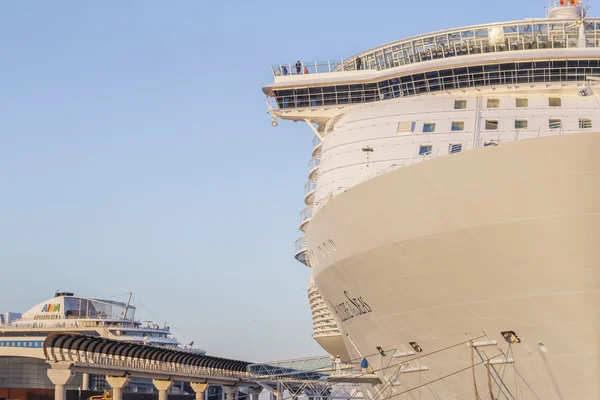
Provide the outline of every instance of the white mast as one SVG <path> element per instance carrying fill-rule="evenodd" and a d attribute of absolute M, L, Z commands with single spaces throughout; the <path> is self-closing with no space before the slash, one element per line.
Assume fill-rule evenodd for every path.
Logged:
<path fill-rule="evenodd" d="M 128 309 L 130 305 L 130 303 L 132 296 L 132 292 L 129 292 L 129 296 L 124 310 L 123 313 L 122 318 L 125 319 L 126 319 Z"/>

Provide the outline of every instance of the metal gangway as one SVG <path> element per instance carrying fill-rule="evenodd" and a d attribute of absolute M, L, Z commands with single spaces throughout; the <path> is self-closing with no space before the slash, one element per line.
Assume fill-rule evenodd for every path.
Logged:
<path fill-rule="evenodd" d="M 131 377 L 151 379 L 159 394 L 159 400 L 167 400 L 167 394 L 174 381 L 188 382 L 195 392 L 197 400 L 203 400 L 206 389 L 209 385 L 222 385 L 226 400 L 235 400 L 236 393 L 241 389 L 250 395 L 250 400 L 258 400 L 258 396 L 265 388 L 271 395 L 273 400 L 296 399 L 300 397 L 318 397 L 324 400 L 334 399 L 363 400 L 358 383 L 381 383 L 375 375 L 355 373 L 352 364 L 337 365 L 336 369 L 330 357 L 318 357 L 262 363 L 258 364 L 177 350 L 78 334 L 57 332 L 47 336 L 43 346 L 45 359 L 51 367 L 48 371 L 48 376 L 55 386 L 55 400 L 66 400 L 66 387 L 76 374 L 104 375 L 108 384 L 113 388 L 113 400 L 121 400 L 123 389 Z"/>
<path fill-rule="evenodd" d="M 337 368 L 333 359 L 328 356 L 316 357 L 252 364 L 248 365 L 248 372 L 254 381 L 264 389 L 271 393 L 272 399 L 281 400 L 295 400 L 302 397 L 309 398 L 318 398 L 330 400 L 340 399 L 357 400 L 365 399 L 359 388 L 360 383 L 381 384 L 380 380 L 376 375 L 355 370 L 354 365 L 344 363 Z"/>

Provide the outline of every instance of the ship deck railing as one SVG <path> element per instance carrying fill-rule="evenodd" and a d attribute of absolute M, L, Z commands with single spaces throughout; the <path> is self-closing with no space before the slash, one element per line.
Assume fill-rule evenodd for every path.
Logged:
<path fill-rule="evenodd" d="M 393 42 L 367 51 L 347 59 L 322 61 L 300 62 L 300 68 L 295 67 L 297 62 L 270 65 L 274 76 L 289 76 L 322 73 L 342 72 L 362 70 L 383 70 L 438 59 L 477 54 L 543 49 L 600 48 L 600 18 L 589 18 L 584 20 L 586 38 L 582 46 L 579 36 L 579 21 L 571 19 L 536 19 L 474 26 L 442 31 Z"/>
<path fill-rule="evenodd" d="M 552 61 L 540 61 L 545 67 L 523 68 L 515 63 L 500 63 L 484 66 L 476 66 L 447 69 L 439 71 L 431 71 L 426 74 L 416 74 L 402 78 L 402 82 L 393 84 L 390 79 L 375 83 L 313 87 L 309 88 L 303 87 L 291 89 L 278 89 L 273 92 L 274 97 L 266 98 L 272 108 L 281 110 L 337 106 L 353 104 L 367 103 L 422 94 L 481 87 L 488 87 L 502 85 L 512 86 L 526 84 L 535 84 L 562 83 L 581 84 L 587 82 L 596 84 L 600 75 L 600 64 L 596 60 L 593 67 L 587 66 L 572 66 L 571 63 L 588 63 L 587 60 L 556 60 Z M 452 74 L 445 76 L 443 73 L 448 71 Z"/>

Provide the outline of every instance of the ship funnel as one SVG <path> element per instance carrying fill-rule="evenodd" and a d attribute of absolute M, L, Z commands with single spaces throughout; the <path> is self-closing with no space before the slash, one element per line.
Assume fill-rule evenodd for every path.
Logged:
<path fill-rule="evenodd" d="M 583 2 L 579 0 L 552 0 L 549 6 L 548 11 L 548 17 L 556 19 L 578 19 L 586 17 L 586 11 L 583 5 Z"/>

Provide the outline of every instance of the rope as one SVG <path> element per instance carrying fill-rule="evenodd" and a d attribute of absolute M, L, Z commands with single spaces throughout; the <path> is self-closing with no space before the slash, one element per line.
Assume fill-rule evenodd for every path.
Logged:
<path fill-rule="evenodd" d="M 480 400 L 480 396 L 479 396 L 476 378 L 475 369 L 475 359 L 474 355 L 475 351 L 475 347 L 473 342 L 471 339 L 470 343 L 471 351 L 472 374 L 474 387 L 475 395 L 476 400 Z"/>
<path fill-rule="evenodd" d="M 517 374 L 518 374 L 521 379 L 530 390 L 534 396 L 535 396 L 537 400 L 541 400 L 540 399 L 535 392 L 528 383 L 523 377 L 517 369 L 515 366 L 515 370 Z"/>
<path fill-rule="evenodd" d="M 508 363 L 507 365 L 506 363 L 502 366 L 501 370 L 502 374 L 501 376 L 497 373 L 498 376 L 502 385 L 506 388 L 508 392 L 514 400 L 514 397 L 507 387 L 506 386 L 504 382 L 504 378 L 507 368 Z M 512 343 L 509 343 L 509 346 L 506 354 L 506 358 L 507 360 L 510 356 L 512 349 Z M 499 386 L 498 399 L 500 394 L 500 393 L 505 394 L 503 393 L 501 385 L 497 385 Z M 505 397 L 507 397 L 506 394 Z M 493 400 L 493 396 L 492 399 Z"/>
<path fill-rule="evenodd" d="M 492 383 L 491 368 L 490 361 L 488 357 L 487 360 L 486 364 L 487 370 L 488 389 L 491 400 L 494 400 L 493 389 Z"/>
<path fill-rule="evenodd" d="M 402 368 L 402 367 L 406 365 L 406 366 L 409 364 L 402 364 L 394 374 L 378 391 L 375 396 L 370 400 L 377 400 L 384 391 L 385 391 L 389 386 L 391 391 L 391 389 L 392 383 L 397 379 L 398 373 Z"/>
<path fill-rule="evenodd" d="M 426 357 L 457 347 L 470 343 L 471 341 L 480 339 L 486 336 L 482 334 L 482 336 L 472 339 L 453 345 L 419 356 L 412 358 L 401 363 L 391 365 L 391 366 L 381 368 L 373 371 L 374 372 L 381 371 L 390 367 L 393 367 L 404 364 L 407 364 L 420 359 Z M 357 375 L 357 377 L 363 376 L 368 374 L 360 374 L 362 375 Z"/>
<path fill-rule="evenodd" d="M 399 393 L 390 396 L 382 400 L 388 400 L 391 398 L 399 396 L 413 391 L 432 384 L 443 380 L 469 370 L 473 368 L 473 366 L 468 366 L 468 367 L 461 369 L 447 375 L 441 377 L 432 381 L 417 386 Z M 476 364 L 475 365 L 476 367 L 485 363 L 485 360 Z M 493 358 L 501 356 L 501 354 Z"/>
<path fill-rule="evenodd" d="M 513 399 L 514 400 L 516 400 L 502 379 L 502 378 L 496 369 L 493 365 L 489 365 L 491 366 L 491 370 L 493 370 L 499 380 L 499 383 L 496 379 L 492 374 L 492 378 L 493 378 L 495 383 L 499 386 L 500 390 L 500 391 L 507 400 L 509 400 L 509 399 L 508 395 Z M 483 362 L 484 358 L 477 348 L 476 348 L 477 353 Z M 508 394 L 507 396 L 501 388 L 503 385 L 504 387 L 508 393 Z M 487 359 L 487 355 L 484 351 L 483 353 L 486 357 Z M 501 354 L 505 356 L 505 358 L 507 358 L 504 353 Z M 509 343 L 509 350 L 511 348 Z"/>

